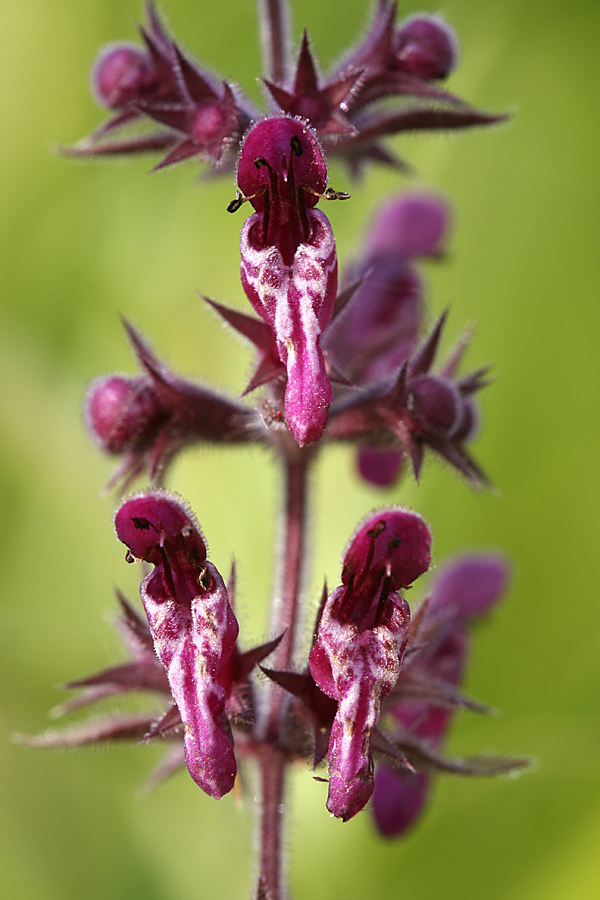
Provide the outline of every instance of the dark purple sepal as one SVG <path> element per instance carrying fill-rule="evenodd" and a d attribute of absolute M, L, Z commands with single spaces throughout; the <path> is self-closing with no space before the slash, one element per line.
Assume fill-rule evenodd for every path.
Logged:
<path fill-rule="evenodd" d="M 459 378 L 429 371 L 435 360 L 446 316 L 445 312 L 439 319 L 431 333 L 408 361 L 403 364 L 393 381 L 388 380 L 354 393 L 333 406 L 330 414 L 328 437 L 341 439 L 356 438 L 368 433 L 372 441 L 379 435 L 387 437 L 388 444 L 390 434 L 397 438 L 412 461 L 415 477 L 419 477 L 424 447 L 429 447 L 464 475 L 474 487 L 490 487 L 491 481 L 465 448 L 465 442 L 475 435 L 478 417 L 471 395 L 487 384 L 484 370 L 479 370 L 470 376 Z M 449 369 L 455 370 L 452 362 Z"/>
<path fill-rule="evenodd" d="M 146 714 L 134 715 L 109 716 L 88 721 L 84 723 L 57 731 L 49 730 L 39 735 L 16 735 L 15 739 L 24 745 L 37 748 L 56 747 L 72 747 L 104 742 L 142 740 L 152 725 L 154 719 Z"/>
<path fill-rule="evenodd" d="M 255 318 L 226 307 L 207 297 L 202 298 L 231 326 L 254 345 L 259 355 L 255 371 L 242 394 L 243 397 L 260 386 L 286 373 L 285 367 L 279 357 L 274 331 L 264 320 Z"/>
<path fill-rule="evenodd" d="M 173 146 L 179 140 L 173 132 L 159 132 L 156 133 L 114 140 L 103 140 L 96 143 L 85 140 L 71 147 L 59 147 L 60 155 L 71 157 L 95 157 L 128 155 L 161 151 Z"/>
<path fill-rule="evenodd" d="M 347 71 L 329 82 L 321 85 L 314 59 L 311 51 L 307 32 L 304 31 L 293 87 L 288 90 L 266 79 L 264 83 L 275 101 L 285 113 L 306 119 L 322 135 L 336 135 L 342 133 L 354 133 L 355 129 L 345 116 L 343 102 L 358 90 L 362 74 L 360 70 Z"/>
<path fill-rule="evenodd" d="M 278 671 L 261 666 L 261 671 L 273 682 L 300 700 L 302 710 L 309 723 L 313 733 L 313 770 L 317 767 L 327 755 L 330 732 L 336 713 L 337 705 L 335 701 L 318 687 L 309 669 L 301 673 Z"/>

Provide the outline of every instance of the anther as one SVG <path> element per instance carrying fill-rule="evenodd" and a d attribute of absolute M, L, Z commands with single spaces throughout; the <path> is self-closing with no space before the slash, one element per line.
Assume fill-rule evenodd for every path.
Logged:
<path fill-rule="evenodd" d="M 230 213 L 234 213 L 239 210 L 247 198 L 243 196 L 243 195 L 240 191 L 236 191 L 236 196 L 228 205 L 226 210 Z"/>
<path fill-rule="evenodd" d="M 303 186 L 305 191 L 323 200 L 343 200 L 350 199 L 351 195 L 345 192 L 335 190 L 331 188 L 327 188 L 325 192 L 321 193 L 307 186 Z"/>

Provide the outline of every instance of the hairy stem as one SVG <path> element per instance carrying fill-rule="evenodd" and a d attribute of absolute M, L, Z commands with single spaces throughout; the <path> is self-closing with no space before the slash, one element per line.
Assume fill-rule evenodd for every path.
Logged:
<path fill-rule="evenodd" d="M 270 77 L 275 83 L 284 83 L 287 72 L 289 41 L 288 37 L 289 23 L 287 4 L 282 0 L 259 0 L 259 6 L 261 14 L 262 30 L 262 41 L 265 64 Z"/>
<path fill-rule="evenodd" d="M 274 605 L 275 633 L 284 635 L 277 649 L 275 668 L 286 671 L 292 667 L 296 632 L 299 615 L 299 602 L 306 538 L 307 500 L 307 474 L 313 452 L 297 449 L 284 457 L 285 497 L 282 512 L 282 534 L 280 578 Z M 286 737 L 286 713 L 289 696 L 280 688 L 272 684 L 270 689 L 260 756 L 261 799 L 260 848 L 260 872 L 269 900 L 284 900 L 287 894 L 282 871 L 282 838 L 284 819 L 284 799 L 285 779 L 288 761 L 285 751 Z"/>
<path fill-rule="evenodd" d="M 284 900 L 287 895 L 282 869 L 282 845 L 284 810 L 284 784 L 286 769 L 286 761 L 284 755 L 264 745 L 260 763 L 261 794 L 260 825 L 260 878 L 266 898 L 270 900 Z"/>

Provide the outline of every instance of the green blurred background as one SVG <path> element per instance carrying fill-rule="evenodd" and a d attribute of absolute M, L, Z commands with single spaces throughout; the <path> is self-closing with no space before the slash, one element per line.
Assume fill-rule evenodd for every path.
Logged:
<path fill-rule="evenodd" d="M 597 84 L 600 8 L 596 0 L 448 0 L 442 10 L 462 39 L 462 64 L 448 86 L 482 108 L 515 112 L 511 124 L 487 131 L 399 140 L 397 146 L 419 171 L 412 184 L 440 188 L 456 208 L 449 263 L 428 268 L 432 312 L 452 305 L 447 340 L 455 339 L 466 322 L 477 326 L 468 364 L 493 363 L 497 381 L 483 396 L 484 428 L 475 452 L 498 486 L 496 494 L 477 494 L 437 462 L 428 465 L 422 481 L 382 495 L 357 484 L 349 451 L 333 450 L 315 477 L 312 547 L 316 554 L 306 595 L 313 604 L 324 574 L 335 584 L 341 551 L 357 520 L 374 505 L 397 499 L 417 507 L 434 527 L 436 560 L 478 546 L 502 548 L 514 562 L 514 581 L 507 602 L 478 636 L 468 680 L 468 691 L 504 711 L 496 720 L 461 715 L 449 744 L 455 754 L 487 750 L 530 754 L 539 765 L 518 780 L 439 780 L 428 816 L 403 843 L 382 843 L 365 814 L 345 825 L 329 818 L 324 807 L 325 787 L 300 768 L 289 798 L 291 875 L 294 899 L 321 898 L 552 900 L 600 898 L 600 691 L 598 373 L 599 98 Z M 116 314 L 128 315 L 177 369 L 239 392 L 249 369 L 249 354 L 201 307 L 195 289 L 242 308 L 244 302 L 237 275 L 239 219 L 224 213 L 234 189 L 230 178 L 201 185 L 194 163 L 148 177 L 149 161 L 77 163 L 54 155 L 53 146 L 78 140 L 102 120 L 87 91 L 89 65 L 103 42 L 135 38 L 133 23 L 142 17 L 141 0 L 1 0 L 0 15 L 1 356 L 0 447 L 1 560 L 0 867 L 4 897 L 44 900 L 187 900 L 250 897 L 252 789 L 243 806 L 230 796 L 218 804 L 201 794 L 183 772 L 143 801 L 135 790 L 162 755 L 161 747 L 121 747 L 63 752 L 32 750 L 10 743 L 11 734 L 48 728 L 47 710 L 62 699 L 56 685 L 123 658 L 111 624 L 114 584 L 136 597 L 138 571 L 126 566 L 110 525 L 115 499 L 97 497 L 112 467 L 90 446 L 79 411 L 86 382 L 101 372 L 135 370 Z M 213 561 L 225 572 L 235 552 L 240 580 L 239 610 L 246 643 L 265 637 L 278 476 L 265 452 L 199 450 L 180 459 L 169 484 L 188 497 L 208 536 Z M 259 50 L 253 0 L 164 0 L 162 5 L 173 32 L 189 50 L 258 97 Z M 364 0 L 295 3 L 295 37 L 306 24 L 324 67 L 357 38 L 367 19 Z M 370 173 L 348 203 L 329 208 L 342 261 L 358 246 L 365 222 L 382 198 L 411 185 L 393 172 Z M 333 167 L 330 182 L 338 189 L 350 188 L 346 171 Z"/>

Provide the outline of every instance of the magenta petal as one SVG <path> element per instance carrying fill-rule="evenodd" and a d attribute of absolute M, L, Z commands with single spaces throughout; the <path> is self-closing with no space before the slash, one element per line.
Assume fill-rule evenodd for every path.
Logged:
<path fill-rule="evenodd" d="M 403 453 L 398 450 L 389 450 L 376 447 L 364 447 L 359 449 L 357 457 L 358 470 L 362 478 L 375 486 L 384 488 L 392 486 L 398 479 L 403 467 Z"/>
<path fill-rule="evenodd" d="M 385 620 L 371 628 L 360 629 L 353 623 L 339 620 L 339 602 L 349 591 L 342 585 L 329 596 L 323 611 L 317 637 L 309 657 L 309 667 L 316 684 L 327 694 L 339 702 L 331 731 L 329 745 L 329 788 L 327 808 L 333 815 L 347 821 L 364 808 L 373 791 L 373 768 L 370 745 L 371 733 L 379 718 L 382 702 L 398 679 L 409 629 L 409 612 L 407 603 L 395 593 L 380 597 L 386 610 Z"/>
<path fill-rule="evenodd" d="M 429 776 L 422 772 L 415 774 L 380 764 L 377 769 L 372 804 L 373 815 L 378 831 L 384 836 L 390 838 L 397 837 L 406 831 L 422 813 L 428 795 L 429 783 Z"/>
<path fill-rule="evenodd" d="M 210 796 L 220 798 L 232 789 L 237 771 L 231 735 L 225 715 L 226 692 L 218 677 L 232 654 L 238 634 L 238 625 L 228 600 L 227 590 L 219 573 L 206 558 L 206 546 L 191 513 L 179 500 L 163 491 L 153 491 L 130 498 L 122 505 L 115 516 L 116 535 L 129 547 L 129 554 L 153 564 L 156 568 L 142 581 L 141 594 L 156 652 L 166 670 L 170 688 L 184 725 L 184 745 L 186 762 L 192 778 Z"/>
<path fill-rule="evenodd" d="M 302 445 L 319 439 L 324 431 L 332 398 L 332 392 L 320 343 L 321 332 L 331 318 L 337 287 L 337 259 L 332 229 L 326 217 L 317 210 L 309 210 L 307 214 L 310 225 L 310 238 L 296 247 L 291 265 L 287 266 L 277 246 L 261 244 L 262 214 L 257 212 L 244 223 L 241 235 L 241 271 L 243 287 L 254 308 L 273 329 L 280 359 L 286 367 L 288 379 L 285 396 L 285 415 L 288 426 L 297 443 Z"/>
<path fill-rule="evenodd" d="M 465 556 L 444 567 L 437 577 L 433 587 L 428 614 L 438 613 L 451 614 L 467 619 L 484 614 L 500 599 L 507 589 L 509 577 L 509 568 L 505 559 L 497 555 L 490 554 L 477 556 Z"/>
<path fill-rule="evenodd" d="M 184 724 L 184 743 L 186 764 L 193 779 L 207 794 L 217 799 L 232 790 L 237 770 L 233 748 L 229 734 L 223 727 L 226 693 L 216 677 L 222 661 L 224 652 L 237 635 L 237 624 L 228 603 L 225 585 L 214 567 L 206 563 L 214 587 L 192 601 L 190 611 L 184 606 L 168 600 L 156 602 L 152 597 L 151 574 L 142 584 L 142 599 L 149 621 L 157 652 L 167 671 L 170 687 Z"/>

